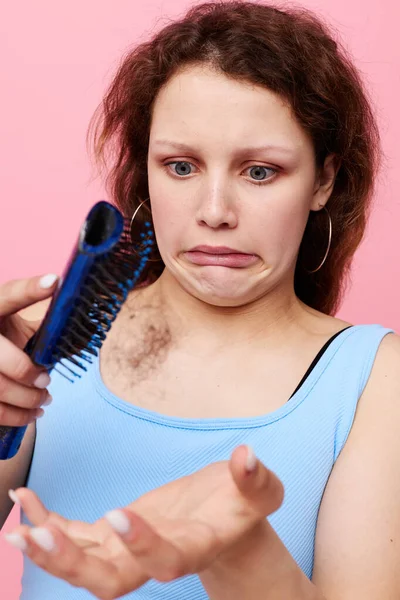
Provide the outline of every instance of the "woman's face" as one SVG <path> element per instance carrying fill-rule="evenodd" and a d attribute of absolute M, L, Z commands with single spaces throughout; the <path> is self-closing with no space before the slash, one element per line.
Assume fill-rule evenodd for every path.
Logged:
<path fill-rule="evenodd" d="M 327 201 L 328 193 L 317 177 L 312 141 L 293 117 L 290 109 L 279 96 L 261 87 L 235 81 L 204 66 L 195 66 L 182 71 L 171 78 L 156 98 L 151 126 L 148 159 L 149 192 L 158 246 L 169 276 L 173 277 L 188 293 L 210 304 L 222 306 L 241 306 L 262 297 L 273 289 L 292 287 L 296 258 L 310 210 L 316 210 Z"/>

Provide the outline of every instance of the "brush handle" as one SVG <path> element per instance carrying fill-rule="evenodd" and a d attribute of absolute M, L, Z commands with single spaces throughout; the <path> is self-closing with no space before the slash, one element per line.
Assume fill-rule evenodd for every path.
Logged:
<path fill-rule="evenodd" d="M 86 280 L 99 256 L 111 250 L 119 240 L 124 228 L 124 220 L 122 215 L 114 206 L 102 200 L 94 205 L 81 228 L 78 239 L 71 254 L 52 299 L 43 321 L 35 334 L 28 341 L 24 349 L 34 363 L 45 368 L 50 373 L 56 363 L 55 352 L 67 320 L 80 297 Z M 0 426 L 0 460 L 9 459 L 16 455 L 21 444 L 28 425 L 18 427 L 12 426 Z M 99 340 L 88 341 L 86 347 L 88 351 L 96 355 L 101 342 L 100 337 Z M 87 306 L 82 309 L 87 311 Z M 85 366 L 79 366 L 85 370 Z"/>

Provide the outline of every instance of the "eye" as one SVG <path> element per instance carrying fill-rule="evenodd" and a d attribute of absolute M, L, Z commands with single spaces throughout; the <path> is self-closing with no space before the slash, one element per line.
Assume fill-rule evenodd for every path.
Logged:
<path fill-rule="evenodd" d="M 252 173 L 252 177 L 254 177 L 254 181 L 258 183 L 259 185 L 268 180 L 271 179 L 271 175 L 270 177 L 265 176 L 266 172 L 271 171 L 273 176 L 277 171 L 278 170 L 272 168 L 259 165 L 257 166 L 253 166 L 248 169 L 250 169 L 250 173 Z"/>
<path fill-rule="evenodd" d="M 192 166 L 190 162 L 184 161 L 174 161 L 163 165 L 167 168 L 173 165 L 177 165 L 178 166 L 178 170 L 174 169 L 173 167 L 174 174 L 180 175 L 181 176 L 185 176 L 190 174 L 191 173 L 190 168 Z"/>

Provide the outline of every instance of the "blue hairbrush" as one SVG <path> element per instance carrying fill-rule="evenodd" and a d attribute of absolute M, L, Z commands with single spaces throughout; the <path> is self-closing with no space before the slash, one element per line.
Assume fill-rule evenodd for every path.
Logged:
<path fill-rule="evenodd" d="M 78 370 L 87 371 L 86 363 L 92 363 L 92 356 L 96 356 L 111 326 L 128 294 L 135 286 L 143 273 L 154 243 L 154 233 L 150 223 L 146 222 L 138 244 L 134 247 L 131 236 L 129 223 L 114 205 L 101 200 L 91 208 L 81 228 L 77 241 L 54 294 L 41 326 L 28 342 L 24 350 L 35 364 L 43 367 L 49 372 L 54 369 L 71 382 L 81 375 Z M 27 427 L 0 426 L 0 460 L 12 458 L 18 451 Z"/>

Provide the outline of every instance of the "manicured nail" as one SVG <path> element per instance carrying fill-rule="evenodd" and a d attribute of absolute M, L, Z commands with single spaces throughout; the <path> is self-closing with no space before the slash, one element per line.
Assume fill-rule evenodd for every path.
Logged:
<path fill-rule="evenodd" d="M 21 505 L 21 503 L 17 494 L 13 489 L 9 489 L 8 492 L 8 494 L 10 498 L 15 504 L 20 505 Z"/>
<path fill-rule="evenodd" d="M 42 406 L 46 406 L 50 405 L 53 399 L 51 395 L 49 394 L 48 394 L 46 399 L 42 404 Z"/>
<path fill-rule="evenodd" d="M 44 550 L 49 552 L 55 549 L 55 543 L 54 538 L 52 534 L 49 530 L 39 527 L 30 529 L 30 535 L 38 546 Z"/>
<path fill-rule="evenodd" d="M 6 541 L 16 548 L 24 552 L 27 548 L 28 547 L 27 543 L 23 537 L 23 536 L 17 533 L 11 533 L 7 534 L 2 535 Z"/>
<path fill-rule="evenodd" d="M 58 275 L 54 274 L 48 274 L 44 276 L 39 280 L 39 286 L 43 289 L 47 289 L 53 286 L 57 279 L 58 279 Z"/>
<path fill-rule="evenodd" d="M 104 516 L 114 530 L 118 533 L 123 535 L 128 533 L 131 529 L 131 525 L 129 520 L 123 512 L 119 510 L 114 510 L 107 512 Z"/>
<path fill-rule="evenodd" d="M 51 379 L 48 373 L 44 372 L 43 372 L 34 380 L 33 385 L 39 389 L 43 389 L 47 387 L 51 383 Z"/>
<path fill-rule="evenodd" d="M 247 450 L 246 469 L 249 473 L 250 472 L 254 471 L 257 465 L 258 460 L 254 453 L 254 452 L 250 446 L 247 446 Z"/>

